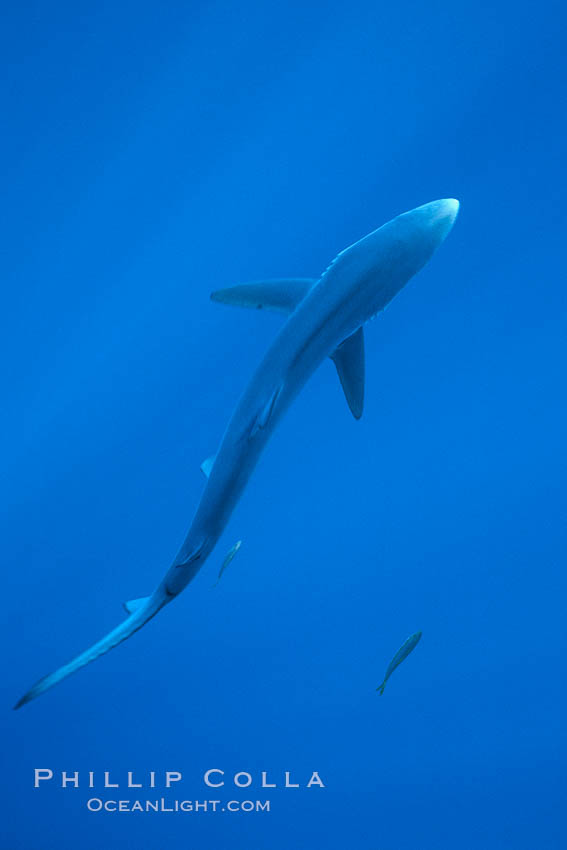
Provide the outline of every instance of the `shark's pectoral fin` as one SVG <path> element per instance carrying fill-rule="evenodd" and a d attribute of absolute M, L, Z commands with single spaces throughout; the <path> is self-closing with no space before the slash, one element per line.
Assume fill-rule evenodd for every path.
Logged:
<path fill-rule="evenodd" d="M 278 279 L 267 281 L 245 284 L 215 291 L 211 293 L 211 300 L 231 305 L 256 309 L 264 309 L 289 314 L 295 309 L 315 283 L 315 279 Z"/>
<path fill-rule="evenodd" d="M 203 461 L 200 467 L 204 475 L 209 478 L 210 474 L 216 458 L 216 454 Z"/>
<path fill-rule="evenodd" d="M 147 603 L 150 597 L 146 597 L 142 598 L 139 598 L 122 603 L 124 608 L 128 614 L 132 614 L 140 608 Z"/>
<path fill-rule="evenodd" d="M 341 343 L 331 356 L 336 368 L 348 405 L 354 417 L 358 419 L 362 416 L 364 401 L 365 367 L 364 339 L 362 327 Z"/>

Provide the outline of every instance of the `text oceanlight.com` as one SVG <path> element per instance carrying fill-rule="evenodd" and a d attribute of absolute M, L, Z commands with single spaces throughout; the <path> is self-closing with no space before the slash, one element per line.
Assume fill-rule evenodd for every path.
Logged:
<path fill-rule="evenodd" d="M 200 801 L 184 800 L 168 800 L 164 798 L 149 800 L 103 800 L 99 798 L 92 798 L 87 801 L 87 809 L 92 812 L 129 813 L 140 812 L 167 812 L 171 813 L 180 812 L 186 813 L 213 812 L 270 812 L 270 800 L 244 800 L 240 801 L 232 800 L 225 802 L 218 800 L 204 800 Z"/>

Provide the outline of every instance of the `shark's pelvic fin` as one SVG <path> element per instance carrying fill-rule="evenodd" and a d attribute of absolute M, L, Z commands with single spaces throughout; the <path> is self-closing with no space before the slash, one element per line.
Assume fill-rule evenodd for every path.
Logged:
<path fill-rule="evenodd" d="M 254 437 L 258 432 L 260 430 L 265 428 L 269 421 L 273 413 L 278 398 L 282 389 L 282 385 L 279 385 L 274 391 L 255 419 L 250 432 L 250 438 Z"/>
<path fill-rule="evenodd" d="M 128 614 L 132 614 L 149 601 L 149 597 L 144 597 L 131 600 L 123 603 L 123 607 Z"/>
<path fill-rule="evenodd" d="M 211 300 L 235 306 L 269 310 L 287 314 L 292 313 L 317 281 L 313 279 L 277 279 L 267 281 L 245 284 L 215 291 L 211 293 Z"/>
<path fill-rule="evenodd" d="M 200 467 L 204 475 L 209 478 L 210 474 L 216 458 L 216 454 L 203 461 Z"/>
<path fill-rule="evenodd" d="M 348 405 L 354 417 L 359 420 L 362 415 L 364 402 L 365 368 L 364 336 L 362 327 L 341 343 L 331 356 L 336 368 Z"/>

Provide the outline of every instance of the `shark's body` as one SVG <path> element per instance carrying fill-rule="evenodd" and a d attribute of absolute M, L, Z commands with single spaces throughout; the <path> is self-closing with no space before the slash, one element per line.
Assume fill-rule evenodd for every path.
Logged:
<path fill-rule="evenodd" d="M 18 708 L 123 641 L 140 628 L 179 593 L 192 580 L 211 552 L 226 525 L 263 450 L 284 413 L 312 374 L 327 356 L 334 360 L 349 405 L 356 418 L 361 416 L 364 386 L 364 353 L 362 326 L 384 308 L 395 295 L 429 259 L 451 229 L 458 210 L 458 201 L 448 199 L 430 203 L 397 217 L 340 253 L 318 280 L 289 280 L 247 285 L 213 293 L 213 300 L 245 306 L 264 307 L 290 315 L 269 349 L 236 407 L 214 459 L 205 462 L 202 467 L 208 480 L 187 536 L 172 565 L 152 595 L 126 604 L 130 616 L 106 636 L 72 661 L 38 682 L 18 703 Z"/>

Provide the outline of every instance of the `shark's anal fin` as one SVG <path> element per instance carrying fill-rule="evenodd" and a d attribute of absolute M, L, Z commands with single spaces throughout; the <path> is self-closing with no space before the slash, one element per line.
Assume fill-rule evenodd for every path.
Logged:
<path fill-rule="evenodd" d="M 203 473 L 208 480 L 209 477 L 216 458 L 216 454 L 203 461 L 200 467 Z"/>
<path fill-rule="evenodd" d="M 291 313 L 303 299 L 315 283 L 315 279 L 277 279 L 240 285 L 211 292 L 211 300 L 230 305 L 258 309 L 264 309 L 287 314 Z"/>
<path fill-rule="evenodd" d="M 144 597 L 131 600 L 123 603 L 123 607 L 128 614 L 132 614 L 148 602 L 149 597 Z"/>
<path fill-rule="evenodd" d="M 336 368 L 348 405 L 354 417 L 358 419 L 362 416 L 364 401 L 365 367 L 364 338 L 362 326 L 339 345 L 331 356 Z"/>

